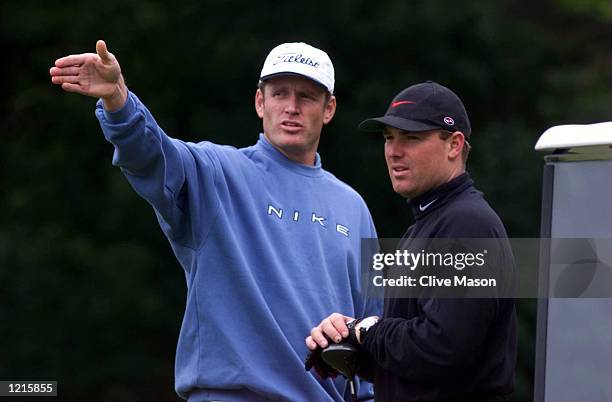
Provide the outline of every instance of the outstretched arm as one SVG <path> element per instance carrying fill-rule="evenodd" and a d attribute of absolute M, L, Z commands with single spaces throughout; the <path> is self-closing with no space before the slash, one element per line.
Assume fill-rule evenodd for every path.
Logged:
<path fill-rule="evenodd" d="M 128 91 L 122 75 L 120 66 L 115 56 L 109 52 L 104 41 L 98 40 L 96 44 L 96 53 L 85 53 L 63 57 L 55 61 L 55 66 L 50 69 L 52 83 L 60 85 L 63 90 L 102 99 L 104 108 L 109 111 L 116 111 L 126 103 Z"/>
<path fill-rule="evenodd" d="M 217 201 L 214 184 L 214 166 L 211 157 L 214 153 L 169 137 L 157 123 L 145 105 L 126 87 L 117 58 L 108 51 L 104 41 L 100 40 L 96 43 L 96 52 L 71 55 L 58 59 L 50 70 L 51 82 L 61 86 L 63 90 L 100 99 L 95 112 L 105 137 L 114 146 L 113 165 L 120 167 L 135 191 L 154 207 L 166 235 L 182 246 L 193 248 L 198 246 L 206 229 L 215 216 Z"/>

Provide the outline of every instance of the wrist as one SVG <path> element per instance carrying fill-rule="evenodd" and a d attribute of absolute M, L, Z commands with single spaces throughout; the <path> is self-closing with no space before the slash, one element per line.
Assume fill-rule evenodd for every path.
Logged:
<path fill-rule="evenodd" d="M 355 336 L 360 345 L 364 343 L 365 337 L 370 329 L 378 322 L 379 318 L 378 316 L 371 316 L 359 320 L 354 327 Z"/>
<path fill-rule="evenodd" d="M 347 342 L 354 345 L 355 346 L 359 346 L 360 344 L 358 330 L 355 330 L 362 319 L 363 318 L 356 318 L 346 323 L 348 331 L 348 335 L 346 339 Z"/>
<path fill-rule="evenodd" d="M 102 98 L 103 105 L 105 110 L 109 112 L 113 112 L 118 110 L 122 108 L 127 100 L 128 94 L 128 90 L 122 75 L 121 74 L 118 81 L 115 85 L 115 88 L 112 94 L 108 96 Z"/>

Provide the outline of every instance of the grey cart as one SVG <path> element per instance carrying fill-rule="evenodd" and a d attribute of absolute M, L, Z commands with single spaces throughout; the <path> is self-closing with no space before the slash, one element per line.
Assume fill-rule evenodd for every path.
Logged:
<path fill-rule="evenodd" d="M 552 127 L 543 133 L 534 148 L 545 153 L 544 163 L 541 237 L 553 239 L 540 255 L 538 312 L 537 317 L 536 356 L 534 400 L 538 402 L 555 402 L 570 401 L 593 402 L 612 401 L 612 122 L 585 125 L 568 125 Z"/>

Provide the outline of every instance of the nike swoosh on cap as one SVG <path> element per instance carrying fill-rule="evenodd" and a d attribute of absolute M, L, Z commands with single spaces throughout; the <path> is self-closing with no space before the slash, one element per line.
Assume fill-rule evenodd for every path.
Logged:
<path fill-rule="evenodd" d="M 391 106 L 393 108 L 394 108 L 400 105 L 405 104 L 414 104 L 417 102 L 411 101 L 403 100 L 405 101 L 397 101 L 392 103 Z"/>

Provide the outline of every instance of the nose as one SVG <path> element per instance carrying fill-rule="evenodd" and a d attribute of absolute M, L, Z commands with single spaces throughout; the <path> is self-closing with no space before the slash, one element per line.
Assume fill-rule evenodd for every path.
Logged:
<path fill-rule="evenodd" d="M 387 140 L 385 143 L 385 153 L 387 158 L 398 158 L 402 156 L 403 155 L 402 148 L 403 147 L 399 146 L 398 141 L 394 141 L 392 138 L 391 140 Z"/>
<path fill-rule="evenodd" d="M 293 93 L 287 98 L 287 102 L 285 108 L 285 112 L 291 115 L 295 115 L 299 114 L 299 106 L 297 94 Z"/>

